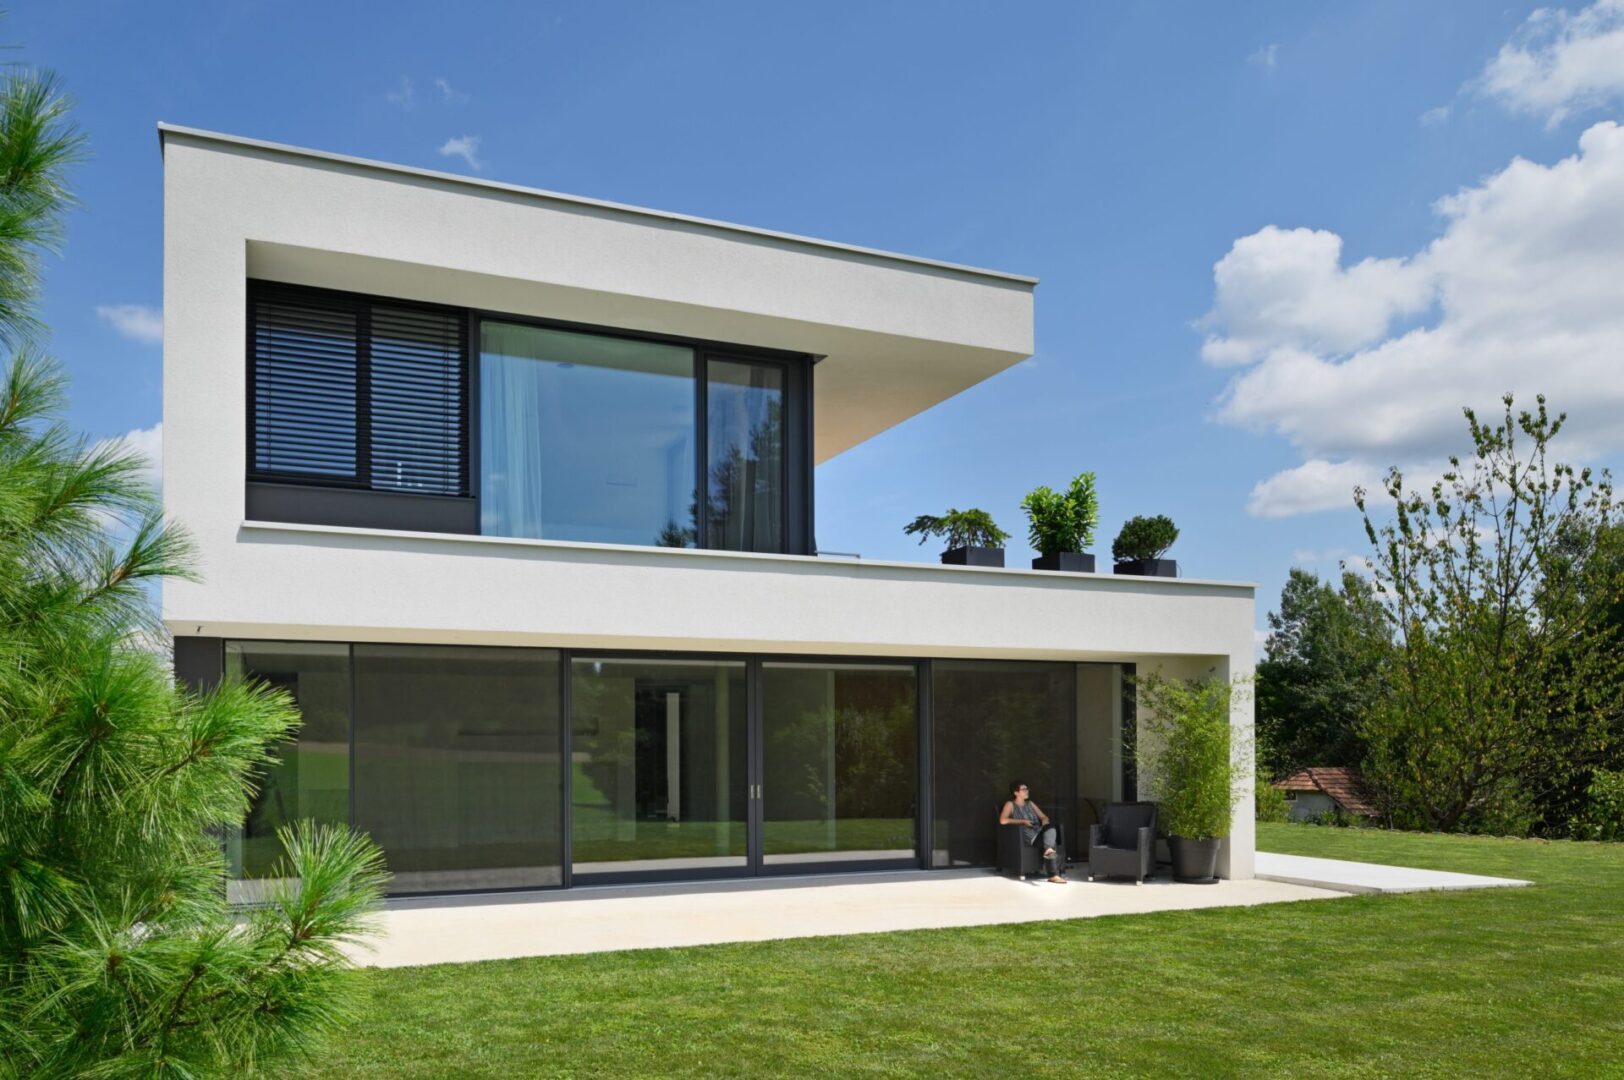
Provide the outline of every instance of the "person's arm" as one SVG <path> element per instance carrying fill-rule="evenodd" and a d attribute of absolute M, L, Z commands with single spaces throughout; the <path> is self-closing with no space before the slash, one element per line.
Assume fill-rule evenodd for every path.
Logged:
<path fill-rule="evenodd" d="M 1041 826 L 1046 826 L 1051 823 L 1049 818 L 1034 801 L 1030 804 L 1038 815 Z"/>
<path fill-rule="evenodd" d="M 1012 818 L 1012 812 L 1013 806 L 1012 802 L 1006 801 L 1001 811 L 998 824 L 1003 825 L 1022 823 L 1017 820 Z"/>

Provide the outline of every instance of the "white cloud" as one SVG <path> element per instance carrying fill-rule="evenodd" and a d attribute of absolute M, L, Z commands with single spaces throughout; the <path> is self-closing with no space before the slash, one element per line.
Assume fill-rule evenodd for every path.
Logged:
<path fill-rule="evenodd" d="M 1552 8 L 1541 8 L 1532 13 L 1471 86 L 1515 112 L 1545 117 L 1548 126 L 1554 126 L 1570 115 L 1624 99 L 1624 0 L 1598 0 L 1590 6 L 1574 13 Z"/>
<path fill-rule="evenodd" d="M 163 317 L 162 310 L 136 304 L 117 304 L 113 305 L 100 305 L 95 308 L 97 316 L 112 325 L 116 332 L 128 339 L 145 344 L 161 344 L 163 337 Z"/>
<path fill-rule="evenodd" d="M 434 84 L 441 93 L 443 101 L 448 104 L 462 104 L 468 102 L 470 98 L 468 94 L 455 91 L 449 81 L 443 77 L 435 77 Z"/>
<path fill-rule="evenodd" d="M 1269 43 L 1259 48 L 1248 57 L 1248 63 L 1270 70 L 1276 69 L 1279 46 L 1278 43 Z"/>
<path fill-rule="evenodd" d="M 391 104 L 397 105 L 406 110 L 411 110 L 415 104 L 415 95 L 413 83 L 409 77 L 402 75 L 398 88 L 387 92 L 385 96 L 387 101 Z"/>
<path fill-rule="evenodd" d="M 1376 470 L 1358 462 L 1332 462 L 1315 459 L 1256 483 L 1250 494 L 1247 509 L 1254 516 L 1276 518 L 1323 510 L 1345 508 L 1353 505 L 1353 489 L 1360 485 L 1373 490 L 1380 477 Z"/>
<path fill-rule="evenodd" d="M 483 167 L 479 156 L 482 140 L 478 135 L 465 135 L 449 139 L 439 148 L 438 153 L 442 156 L 462 158 L 471 169 L 478 172 Z"/>
<path fill-rule="evenodd" d="M 155 489 L 161 487 L 162 449 L 162 421 L 148 428 L 134 429 L 121 436 L 117 436 L 104 440 L 98 444 L 98 449 L 111 446 L 119 446 L 137 453 L 146 459 L 147 466 L 142 475 Z"/>
<path fill-rule="evenodd" d="M 1248 364 L 1273 350 L 1287 348 L 1343 353 L 1381 337 L 1395 317 L 1420 311 L 1433 299 L 1426 277 L 1404 259 L 1366 259 L 1346 269 L 1341 264 L 1342 239 L 1332 232 L 1302 228 L 1281 229 L 1272 225 L 1238 240 L 1214 268 L 1216 289 L 1214 309 L 1202 322 L 1223 332 L 1210 335 L 1203 347 L 1203 357 L 1213 364 Z"/>
<path fill-rule="evenodd" d="M 1427 110 L 1419 116 L 1419 123 L 1425 127 L 1439 127 L 1448 121 L 1452 113 L 1452 108 L 1448 105 L 1442 105 Z"/>
<path fill-rule="evenodd" d="M 1414 255 L 1342 267 L 1336 234 L 1271 228 L 1241 239 L 1215 268 L 1215 301 L 1203 354 L 1211 362 L 1245 365 L 1218 399 L 1220 421 L 1285 437 L 1301 451 L 1304 463 L 1258 483 L 1248 503 L 1251 513 L 1274 517 L 1348 505 L 1348 488 L 1381 476 L 1389 462 L 1408 463 L 1407 475 L 1434 475 L 1439 461 L 1466 441 L 1461 406 L 1469 405 L 1492 417 L 1507 390 L 1529 405 L 1540 391 L 1571 418 L 1559 444 L 1561 458 L 1583 460 L 1624 447 L 1624 127 L 1604 121 L 1581 135 L 1578 154 L 1547 166 L 1518 158 L 1479 184 L 1438 201 L 1442 235 Z M 1394 325 L 1406 313 L 1425 317 L 1413 325 Z"/>

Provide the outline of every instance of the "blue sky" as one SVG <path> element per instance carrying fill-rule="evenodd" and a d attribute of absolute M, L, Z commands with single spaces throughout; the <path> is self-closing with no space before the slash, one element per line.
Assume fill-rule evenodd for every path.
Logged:
<path fill-rule="evenodd" d="M 1393 462 L 1424 472 L 1465 437 L 1458 406 L 1542 390 L 1575 415 L 1573 451 L 1590 463 L 1617 463 L 1624 432 L 1624 135 L 1606 123 L 1624 114 L 1624 3 L 1573 4 L 1535 15 L 1533 4 L 980 4 L 542 3 L 370 6 L 326 3 L 98 4 L 69 1 L 15 10 L 0 26 L 21 60 L 57 69 L 76 98 L 93 156 L 79 171 L 66 251 L 49 265 L 45 315 L 76 384 L 72 420 L 96 438 L 151 428 L 161 416 L 161 348 L 148 313 L 161 305 L 161 164 L 153 125 L 165 121 L 711 217 L 1038 276 L 1036 358 L 821 467 L 818 477 L 819 544 L 876 558 L 931 558 L 900 531 L 919 512 L 981 505 L 1013 533 L 1012 564 L 1028 559 L 1018 501 L 1027 488 L 1095 469 L 1103 501 L 1102 552 L 1126 516 L 1163 512 L 1177 519 L 1185 575 L 1258 580 L 1260 626 L 1293 562 L 1326 573 L 1364 545 L 1346 490 Z"/>

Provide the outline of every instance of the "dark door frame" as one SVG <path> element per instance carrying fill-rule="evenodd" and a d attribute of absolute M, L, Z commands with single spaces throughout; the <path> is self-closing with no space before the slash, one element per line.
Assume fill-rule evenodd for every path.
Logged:
<path fill-rule="evenodd" d="M 560 650 L 563 713 L 561 758 L 563 767 L 563 887 L 747 879 L 845 872 L 864 872 L 928 868 L 929 820 L 922 815 L 929 804 L 926 661 L 887 657 L 605 649 Z M 578 875 L 574 868 L 572 807 L 573 785 L 573 660 L 598 658 L 621 660 L 681 659 L 687 662 L 744 662 L 746 691 L 746 860 L 740 867 L 626 871 L 595 871 Z M 765 741 L 762 674 L 764 665 L 775 662 L 912 667 L 915 673 L 915 732 L 919 744 L 927 748 L 926 754 L 915 753 L 915 853 L 911 859 L 812 862 L 772 865 L 765 862 Z"/>

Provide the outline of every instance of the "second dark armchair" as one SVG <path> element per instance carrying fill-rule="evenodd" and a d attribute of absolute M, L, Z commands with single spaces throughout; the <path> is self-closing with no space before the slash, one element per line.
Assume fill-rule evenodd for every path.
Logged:
<path fill-rule="evenodd" d="M 1157 807 L 1152 801 L 1108 804 L 1101 822 L 1091 826 L 1088 853 L 1088 880 L 1109 876 L 1132 876 L 1139 885 L 1152 874 L 1154 866 Z"/>

